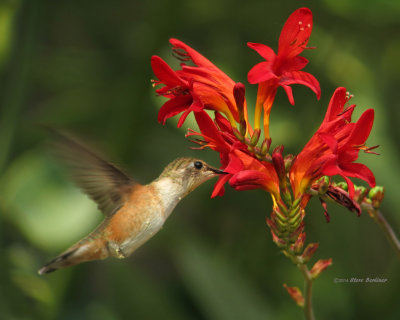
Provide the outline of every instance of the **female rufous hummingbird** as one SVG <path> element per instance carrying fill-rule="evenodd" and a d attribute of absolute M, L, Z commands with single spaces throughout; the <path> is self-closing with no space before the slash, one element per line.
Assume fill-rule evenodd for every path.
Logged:
<path fill-rule="evenodd" d="M 49 273 L 61 268 L 70 266 L 93 260 L 104 259 L 110 256 L 121 258 L 127 257 L 159 231 L 179 201 L 201 184 L 211 178 L 224 173 L 222 170 L 211 167 L 202 160 L 191 158 L 179 158 L 170 163 L 163 171 L 159 177 L 147 185 L 138 184 L 120 169 L 74 140 L 63 134 L 55 132 L 58 137 L 57 149 L 70 168 L 73 178 L 78 186 L 92 199 L 97 203 L 99 208 L 106 216 L 102 222 L 94 231 L 41 268 L 37 273 L 42 274 Z"/>

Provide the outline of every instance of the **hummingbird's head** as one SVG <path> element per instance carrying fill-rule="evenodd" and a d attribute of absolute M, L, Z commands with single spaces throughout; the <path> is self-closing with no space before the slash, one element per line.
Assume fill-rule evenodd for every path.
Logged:
<path fill-rule="evenodd" d="M 165 178 L 163 177 L 171 178 L 175 183 L 179 184 L 183 187 L 184 191 L 184 195 L 188 194 L 204 182 L 220 174 L 224 174 L 225 172 L 221 170 L 208 165 L 208 164 L 201 160 L 194 158 L 178 158 L 169 164 L 164 170 L 160 176 L 160 178 Z"/>

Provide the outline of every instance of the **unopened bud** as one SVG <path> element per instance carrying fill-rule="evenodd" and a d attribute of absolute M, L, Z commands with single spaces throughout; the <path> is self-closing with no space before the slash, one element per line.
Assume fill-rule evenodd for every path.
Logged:
<path fill-rule="evenodd" d="M 286 204 L 287 202 L 288 204 L 292 202 L 292 197 L 290 192 L 286 186 L 286 181 L 285 179 L 281 185 L 283 188 L 281 189 L 283 189 L 282 193 L 282 197 Z"/>
<path fill-rule="evenodd" d="M 310 273 L 313 279 L 317 278 L 320 274 L 322 272 L 333 263 L 331 258 L 328 259 L 321 259 L 316 262 L 310 271 Z"/>
<path fill-rule="evenodd" d="M 266 223 L 267 225 L 271 230 L 273 232 L 276 234 L 281 234 L 285 232 L 286 228 L 286 226 L 282 226 L 281 224 L 277 223 L 276 224 L 276 219 L 272 219 L 266 218 Z"/>
<path fill-rule="evenodd" d="M 233 93 L 237 108 L 239 115 L 240 120 L 243 120 L 244 118 L 244 113 L 245 93 L 245 85 L 239 82 L 237 83 L 236 83 L 233 89 Z"/>
<path fill-rule="evenodd" d="M 286 175 L 285 166 L 282 154 L 283 150 L 283 146 L 277 146 L 279 147 L 275 148 L 272 154 L 272 160 L 277 174 L 280 180 L 286 179 Z"/>
<path fill-rule="evenodd" d="M 340 183 L 336 183 L 336 186 L 346 191 L 348 191 L 348 186 L 346 182 L 338 182 Z"/>
<path fill-rule="evenodd" d="M 291 297 L 296 303 L 299 307 L 304 307 L 304 298 L 299 288 L 297 287 L 289 287 L 285 284 L 283 285 Z"/>
<path fill-rule="evenodd" d="M 301 256 L 302 261 L 305 263 L 307 263 L 312 257 L 317 249 L 319 245 L 318 243 L 311 243 L 309 244 L 308 244 L 303 253 Z"/>
<path fill-rule="evenodd" d="M 247 131 L 247 124 L 246 120 L 242 119 L 240 123 L 240 132 L 242 136 L 245 136 Z"/>
<path fill-rule="evenodd" d="M 280 211 L 281 210 L 275 210 L 274 212 L 276 216 L 281 222 L 286 223 L 287 219 L 284 213 L 283 215 Z"/>
<path fill-rule="evenodd" d="M 271 227 L 272 226 L 276 228 L 273 230 L 279 231 L 276 233 L 281 234 L 285 232 L 286 232 L 287 228 L 286 222 L 282 216 L 279 219 L 276 213 L 276 208 L 271 214 L 271 219 L 268 219 L 267 217 L 267 225 Z"/>
<path fill-rule="evenodd" d="M 244 138 L 244 136 L 240 133 L 238 129 L 234 128 L 232 128 L 233 132 L 235 136 L 239 141 L 243 142 Z"/>
<path fill-rule="evenodd" d="M 369 191 L 368 198 L 371 199 L 372 206 L 376 209 L 378 209 L 380 206 L 384 198 L 384 194 L 385 190 L 384 187 L 380 186 L 376 186 Z"/>
<path fill-rule="evenodd" d="M 293 252 L 297 255 L 302 251 L 305 242 L 306 236 L 306 234 L 305 233 L 301 233 L 296 240 L 294 244 L 290 247 Z"/>
<path fill-rule="evenodd" d="M 266 155 L 268 153 L 272 140 L 269 138 L 265 138 L 262 143 L 261 146 L 261 153 L 262 155 Z"/>
<path fill-rule="evenodd" d="M 271 233 L 273 241 L 279 248 L 283 248 L 286 247 L 286 242 L 278 237 L 271 229 Z"/>
<path fill-rule="evenodd" d="M 294 215 L 288 220 L 289 224 L 293 226 L 297 226 L 301 220 L 302 216 L 301 215 L 301 210 L 296 210 L 298 211 L 295 211 Z"/>
<path fill-rule="evenodd" d="M 273 153 L 278 153 L 282 154 L 284 150 L 284 146 L 283 145 L 279 145 L 275 147 L 273 151 Z"/>
<path fill-rule="evenodd" d="M 318 180 L 316 184 L 317 184 L 318 188 L 318 192 L 320 195 L 324 195 L 327 191 L 329 187 L 330 182 L 330 178 L 328 176 L 324 176 Z"/>
<path fill-rule="evenodd" d="M 272 159 L 271 155 L 267 154 L 266 154 L 263 159 L 263 160 L 267 162 L 272 163 Z"/>
<path fill-rule="evenodd" d="M 291 218 L 293 217 L 301 211 L 300 206 L 297 205 L 301 202 L 298 202 L 296 206 L 294 203 L 291 209 L 288 214 L 288 217 Z M 296 199 L 295 201 L 296 203 L 298 199 Z"/>
<path fill-rule="evenodd" d="M 355 191 L 353 199 L 359 203 L 361 203 L 364 199 L 368 192 L 368 189 L 366 187 L 362 186 L 357 186 L 355 189 Z"/>
<path fill-rule="evenodd" d="M 284 166 L 287 173 L 290 169 L 292 165 L 293 161 L 295 157 L 291 154 L 289 154 L 284 157 Z"/>
<path fill-rule="evenodd" d="M 274 230 L 276 229 L 276 225 L 275 222 L 267 217 L 266 219 L 266 223 L 269 228 Z"/>
<path fill-rule="evenodd" d="M 300 196 L 299 198 L 297 198 L 293 201 L 292 206 L 293 209 L 297 208 L 300 204 L 302 199 Z"/>
<path fill-rule="evenodd" d="M 262 130 L 258 128 L 256 129 L 255 129 L 251 138 L 250 143 L 253 147 L 254 146 L 257 144 L 260 137 L 261 131 Z"/>
<path fill-rule="evenodd" d="M 305 226 L 303 220 L 296 229 L 290 234 L 289 235 L 289 240 L 290 242 L 294 242 L 298 239 L 299 235 L 303 232 Z"/>
<path fill-rule="evenodd" d="M 282 202 L 277 202 L 277 204 L 279 208 L 279 210 L 276 210 L 275 208 L 274 212 L 277 213 L 281 213 L 281 212 L 286 216 L 288 215 L 288 213 L 287 209 L 284 204 L 280 203 Z M 286 217 L 285 219 L 286 222 Z"/>

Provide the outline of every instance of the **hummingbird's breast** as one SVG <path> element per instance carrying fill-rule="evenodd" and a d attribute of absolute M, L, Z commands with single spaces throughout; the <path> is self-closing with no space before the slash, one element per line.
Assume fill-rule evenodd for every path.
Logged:
<path fill-rule="evenodd" d="M 125 203 L 109 220 L 104 230 L 104 235 L 107 240 L 107 245 L 110 251 L 110 254 L 121 258 L 129 255 L 140 246 L 152 237 L 163 225 L 165 221 L 165 208 L 158 192 L 156 188 L 151 185 L 139 186 L 135 187 Z"/>

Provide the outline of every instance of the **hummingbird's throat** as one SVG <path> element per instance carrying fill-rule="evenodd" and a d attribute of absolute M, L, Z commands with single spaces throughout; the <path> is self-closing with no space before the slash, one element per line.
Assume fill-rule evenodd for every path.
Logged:
<path fill-rule="evenodd" d="M 152 184 L 158 194 L 161 203 L 164 209 L 164 217 L 167 218 L 180 200 L 187 194 L 187 187 L 176 181 L 170 177 L 164 177 L 153 182 Z"/>

